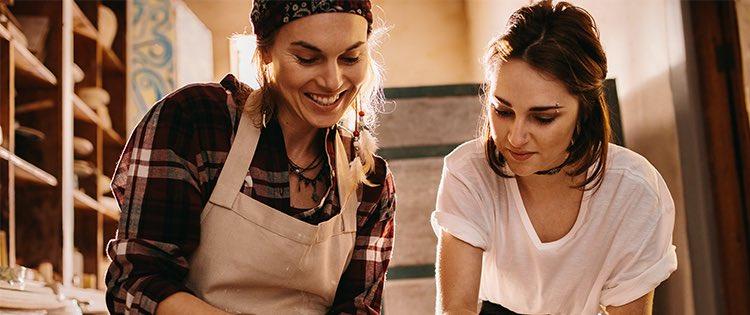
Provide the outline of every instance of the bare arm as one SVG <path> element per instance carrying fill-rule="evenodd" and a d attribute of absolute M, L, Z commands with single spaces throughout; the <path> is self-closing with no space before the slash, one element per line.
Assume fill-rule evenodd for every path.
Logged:
<path fill-rule="evenodd" d="M 615 307 L 613 306 L 607 307 L 607 313 L 610 315 L 652 315 L 652 307 L 653 303 L 654 291 L 652 291 L 638 299 L 627 304 L 620 306 Z"/>
<path fill-rule="evenodd" d="M 477 306 L 481 272 L 483 250 L 472 246 L 444 231 L 440 235 L 438 246 L 437 279 L 437 302 L 438 312 L 445 315 L 462 314 L 478 314 Z"/>
<path fill-rule="evenodd" d="M 157 305 L 156 315 L 189 314 L 218 315 L 229 314 L 212 306 L 192 295 L 184 292 L 179 292 L 170 296 Z"/>

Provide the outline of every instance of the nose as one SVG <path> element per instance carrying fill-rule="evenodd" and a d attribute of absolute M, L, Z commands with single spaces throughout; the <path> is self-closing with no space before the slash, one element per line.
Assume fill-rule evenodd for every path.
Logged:
<path fill-rule="evenodd" d="M 339 65 L 336 61 L 332 61 L 325 64 L 321 74 L 318 77 L 318 84 L 322 87 L 329 91 L 333 92 L 338 90 L 343 84 L 343 74 Z"/>
<path fill-rule="evenodd" d="M 510 145 L 516 148 L 522 148 L 529 140 L 529 134 L 524 122 L 523 119 L 515 119 L 508 133 L 507 138 Z"/>

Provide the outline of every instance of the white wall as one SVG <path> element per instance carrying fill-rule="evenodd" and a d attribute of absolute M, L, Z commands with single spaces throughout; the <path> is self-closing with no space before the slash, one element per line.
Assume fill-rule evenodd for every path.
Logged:
<path fill-rule="evenodd" d="M 468 83 L 477 82 L 472 75 L 470 48 L 467 25 L 467 16 L 463 1 L 451 0 L 373 0 L 373 10 L 376 20 L 383 20 L 391 29 L 381 48 L 386 71 L 386 87 L 435 85 Z"/>
<path fill-rule="evenodd" d="M 214 66 L 212 33 L 192 11 L 182 1 L 172 0 L 175 17 L 175 70 L 175 86 L 180 87 L 188 84 L 200 82 L 208 82 L 212 80 L 214 76 Z"/>
<path fill-rule="evenodd" d="M 212 32 L 213 52 L 213 64 L 214 80 L 218 81 L 226 74 L 230 72 L 229 43 L 229 38 L 234 34 L 246 32 L 252 34 L 252 28 L 249 18 L 251 8 L 252 0 L 183 0 L 187 5 L 201 20 Z"/>

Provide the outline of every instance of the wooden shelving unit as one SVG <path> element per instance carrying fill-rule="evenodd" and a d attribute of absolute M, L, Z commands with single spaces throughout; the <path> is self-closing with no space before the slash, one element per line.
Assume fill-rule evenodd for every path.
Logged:
<path fill-rule="evenodd" d="M 10 18 L 0 18 L 0 125 L 3 140 L 0 146 L 0 230 L 6 234 L 4 254 L 9 265 L 36 268 L 43 263 L 51 263 L 56 279 L 64 285 L 64 295 L 89 302 L 86 312 L 107 312 L 104 303 L 103 272 L 108 264 L 105 260 L 105 244 L 113 236 L 121 213 L 105 199 L 112 196 L 99 176 L 111 176 L 125 141 L 126 73 L 126 2 L 118 0 L 43 0 L 39 1 L 16 1 L 1 12 L 9 12 Z M 28 49 L 20 38 L 14 37 L 11 24 L 20 16 L 43 17 L 49 22 L 44 54 Z M 0 280 L 0 308 L 38 309 L 38 304 L 23 304 L 40 298 L 40 292 L 4 288 Z M 118 18 L 117 33 L 111 48 L 106 46 L 97 27 L 99 6 L 107 6 Z M 110 93 L 107 117 L 78 95 L 83 88 L 100 88 Z M 73 137 L 87 139 L 95 147 L 91 154 L 83 156 L 74 155 Z M 15 131 L 17 123 L 27 128 L 38 131 L 44 136 L 34 140 L 20 137 Z M 74 268 L 75 251 L 83 255 L 82 275 L 77 274 Z M 75 174 L 81 164 L 90 165 L 94 175 Z M 73 80 L 83 74 L 81 82 Z M 93 283 L 95 287 L 82 287 Z"/>
<path fill-rule="evenodd" d="M 100 213 L 112 220 L 118 221 L 120 217 L 119 210 L 117 209 L 112 209 L 108 208 L 98 201 L 93 199 L 85 193 L 80 191 L 74 191 L 75 208 L 78 209 L 95 211 Z"/>
<path fill-rule="evenodd" d="M 16 42 L 14 42 L 15 64 L 20 74 L 26 74 L 36 80 L 47 83 L 52 86 L 56 85 L 58 81 L 55 75 L 40 62 L 27 48 Z"/>

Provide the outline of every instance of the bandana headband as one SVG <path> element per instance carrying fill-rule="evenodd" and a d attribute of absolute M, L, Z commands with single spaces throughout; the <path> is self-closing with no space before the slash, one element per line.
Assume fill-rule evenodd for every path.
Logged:
<path fill-rule="evenodd" d="M 254 3 L 251 15 L 251 21 L 253 25 L 255 34 L 258 40 L 262 40 L 278 29 L 282 26 L 297 19 L 315 14 L 324 13 L 348 13 L 360 15 L 366 19 L 368 24 L 368 34 L 370 33 L 373 20 L 371 10 L 371 4 L 369 0 L 254 0 Z"/>

